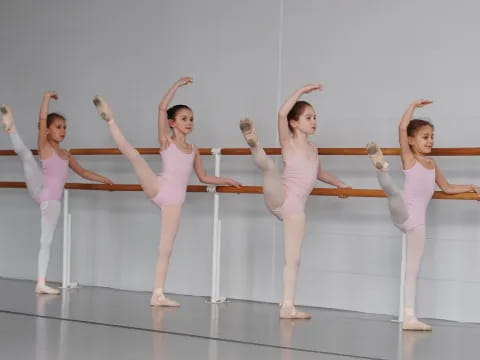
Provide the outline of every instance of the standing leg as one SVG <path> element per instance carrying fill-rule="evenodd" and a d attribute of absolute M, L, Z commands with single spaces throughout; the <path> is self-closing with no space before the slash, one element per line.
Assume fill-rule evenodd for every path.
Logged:
<path fill-rule="evenodd" d="M 425 226 L 421 225 L 407 231 L 407 249 L 406 270 L 404 292 L 404 320 L 402 328 L 405 330 L 424 330 L 428 331 L 432 329 L 430 325 L 421 322 L 416 318 L 415 311 L 416 283 L 424 248 L 426 236 Z M 398 225 L 404 223 L 408 218 L 408 212 L 401 192 L 391 179 L 388 163 L 385 162 L 380 148 L 376 144 L 371 142 L 367 146 L 367 151 L 373 163 L 377 170 L 377 177 L 380 185 L 386 193 L 388 197 L 389 207 L 393 222 Z"/>
<path fill-rule="evenodd" d="M 284 235 L 285 257 L 284 272 L 283 276 L 284 290 L 283 300 L 281 304 L 280 318 L 292 318 L 307 319 L 311 316 L 304 312 L 297 311 L 294 305 L 294 297 L 301 250 L 305 228 L 305 213 L 300 213 L 288 217 L 284 219 Z M 271 210 L 278 210 L 283 204 L 285 200 L 285 193 L 282 179 L 276 168 L 272 159 L 268 158 L 265 152 L 259 143 L 252 121 L 248 119 L 242 119 L 240 122 L 240 128 L 244 137 L 252 152 L 254 162 L 262 172 L 263 176 L 263 187 L 265 200 L 267 207 Z"/>
<path fill-rule="evenodd" d="M 32 153 L 24 143 L 17 131 L 14 123 L 11 109 L 8 106 L 4 105 L 0 108 L 2 115 L 2 125 L 9 135 L 13 148 L 22 161 L 24 173 L 28 191 L 32 198 L 37 199 L 43 187 L 42 173 L 38 164 L 35 160 Z"/>
<path fill-rule="evenodd" d="M 41 294 L 60 294 L 59 290 L 46 286 L 46 277 L 50 254 L 50 247 L 58 221 L 60 213 L 61 205 L 60 201 L 56 200 L 51 200 L 40 203 L 41 213 L 41 228 L 40 249 L 38 257 L 38 271 L 36 293 Z"/>
<path fill-rule="evenodd" d="M 170 259 L 173 248 L 174 241 L 178 228 L 180 220 L 182 205 L 167 205 L 162 207 L 161 231 L 160 236 L 159 254 L 157 259 L 154 289 L 151 300 L 151 306 L 180 306 L 178 303 L 165 297 L 164 292 L 164 286 L 167 274 Z"/>
<path fill-rule="evenodd" d="M 402 328 L 405 330 L 421 330 L 428 331 L 433 330 L 431 326 L 420 321 L 416 317 L 415 308 L 415 304 L 417 281 L 418 274 L 420 269 L 420 265 L 424 249 L 424 246 L 426 238 L 426 230 L 423 224 L 412 229 L 407 232 L 407 247 L 406 268 L 404 294 L 404 320 Z"/>
<path fill-rule="evenodd" d="M 297 280 L 297 276 L 300 263 L 301 250 L 304 237 L 306 217 L 304 213 L 292 215 L 284 219 L 284 235 L 285 257 L 283 280 L 284 287 L 283 292 L 283 300 L 281 304 L 280 315 L 281 318 L 291 318 L 306 319 L 310 318 L 310 314 L 303 312 L 296 311 L 294 304 L 295 290 Z"/>
<path fill-rule="evenodd" d="M 94 99 L 94 103 L 100 115 L 108 124 L 113 139 L 122 153 L 130 162 L 133 167 L 138 180 L 144 192 L 149 199 L 151 199 L 155 197 L 159 191 L 157 177 L 148 164 L 141 156 L 137 150 L 127 141 L 116 123 L 111 110 L 106 102 L 101 97 L 97 96 Z"/>
<path fill-rule="evenodd" d="M 265 202 L 267 206 L 270 210 L 275 210 L 281 207 L 285 199 L 285 194 L 282 179 L 276 168 L 274 161 L 266 155 L 265 151 L 260 145 L 252 121 L 248 119 L 242 119 L 240 122 L 240 128 L 248 145 L 250 146 L 254 162 L 262 172 L 263 178 L 263 187 Z"/>
<path fill-rule="evenodd" d="M 170 205 L 162 207 L 162 215 L 159 254 L 156 267 L 155 284 L 151 302 L 151 306 L 180 306 L 174 301 L 166 298 L 163 291 L 170 257 L 175 236 L 178 229 L 181 211 L 181 205 Z M 107 103 L 101 97 L 97 96 L 93 99 L 99 113 L 109 126 L 111 134 L 119 149 L 127 158 L 133 166 L 135 173 L 142 188 L 148 198 L 153 199 L 157 194 L 159 190 L 157 177 L 148 164 L 134 147 L 130 145 L 121 132 L 114 119 L 113 114 Z"/>

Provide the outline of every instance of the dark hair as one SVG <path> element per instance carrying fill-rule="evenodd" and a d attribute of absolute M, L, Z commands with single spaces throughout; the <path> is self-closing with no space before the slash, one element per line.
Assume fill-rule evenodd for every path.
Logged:
<path fill-rule="evenodd" d="M 407 135 L 410 137 L 414 137 L 419 130 L 421 128 L 425 126 L 430 126 L 433 131 L 434 127 L 433 124 L 426 120 L 420 119 L 412 119 L 409 123 L 407 127 Z"/>
<path fill-rule="evenodd" d="M 313 106 L 309 103 L 305 101 L 297 101 L 287 115 L 288 126 L 290 130 L 293 134 L 294 130 L 290 123 L 291 120 L 298 121 L 299 118 L 303 113 L 307 107 L 311 107 Z"/>
<path fill-rule="evenodd" d="M 53 122 L 57 119 L 59 119 L 65 121 L 66 121 L 66 118 L 62 115 L 58 113 L 51 113 L 47 115 L 47 128 L 49 128 Z"/>
<path fill-rule="evenodd" d="M 187 109 L 191 111 L 191 109 L 189 106 L 181 104 L 177 105 L 175 105 L 171 107 L 167 110 L 167 118 L 170 120 L 175 120 L 175 115 L 176 117 L 177 112 L 183 109 Z"/>

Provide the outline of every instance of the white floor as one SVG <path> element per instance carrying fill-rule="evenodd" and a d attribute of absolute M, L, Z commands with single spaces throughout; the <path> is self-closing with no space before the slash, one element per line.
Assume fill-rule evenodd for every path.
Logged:
<path fill-rule="evenodd" d="M 399 325 L 386 316 L 313 308 L 307 309 L 314 317 L 307 321 L 278 320 L 278 305 L 241 301 L 234 301 L 224 304 L 210 305 L 203 298 L 187 296 L 172 296 L 183 305 L 178 309 L 153 308 L 148 306 L 150 294 L 89 287 L 65 291 L 61 296 L 36 296 L 33 291 L 34 285 L 31 281 L 0 279 L 0 359 L 89 359 L 157 359 L 166 360 L 189 359 L 266 359 L 294 360 L 299 359 L 403 359 L 408 360 L 477 359 L 480 348 L 480 325 L 437 321 L 429 321 L 435 327 L 432 333 L 401 332 Z"/>

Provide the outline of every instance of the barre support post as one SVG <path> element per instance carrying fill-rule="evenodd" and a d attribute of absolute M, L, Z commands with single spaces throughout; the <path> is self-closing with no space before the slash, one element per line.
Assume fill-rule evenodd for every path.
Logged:
<path fill-rule="evenodd" d="M 78 287 L 78 282 L 71 282 L 71 215 L 69 211 L 69 191 L 66 189 L 64 189 L 63 203 L 64 207 L 63 212 L 63 244 L 62 279 L 62 288 L 66 289 L 71 288 Z"/>
<path fill-rule="evenodd" d="M 220 281 L 221 259 L 221 221 L 219 217 L 219 194 L 215 191 L 215 187 L 212 187 L 207 190 L 214 193 L 213 229 L 212 248 L 212 269 L 211 292 L 210 303 L 218 303 L 225 302 L 226 298 L 220 296 Z M 221 158 L 221 148 L 212 148 L 211 152 L 215 159 L 215 176 L 220 176 Z"/>

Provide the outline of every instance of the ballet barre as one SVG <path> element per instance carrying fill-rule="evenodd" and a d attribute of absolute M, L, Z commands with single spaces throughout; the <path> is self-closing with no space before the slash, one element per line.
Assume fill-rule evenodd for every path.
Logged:
<path fill-rule="evenodd" d="M 75 155 L 83 155 L 87 156 L 92 155 L 123 155 L 117 148 L 75 148 L 73 149 L 69 149 L 70 154 Z M 157 148 L 137 148 L 140 154 L 145 155 L 158 155 L 161 149 Z M 0 156 L 13 156 L 17 154 L 13 150 L 0 150 Z M 200 155 L 212 155 L 212 149 L 208 148 L 198 148 Z M 31 151 L 34 155 L 38 155 L 38 150 L 32 148 Z"/>
<path fill-rule="evenodd" d="M 373 189 L 352 189 L 322 188 L 314 188 L 310 194 L 313 196 L 350 197 L 373 198 L 385 198 L 386 196 L 383 190 Z M 232 186 L 216 186 L 212 187 L 205 185 L 188 185 L 187 192 L 201 193 L 214 192 L 219 193 L 242 194 L 263 194 L 263 188 L 260 186 L 242 186 L 240 189 Z M 115 192 L 118 191 L 142 191 L 141 185 L 136 184 L 117 184 L 111 185 L 92 183 L 75 182 L 75 183 L 65 183 L 65 189 L 74 190 L 91 190 Z M 435 191 L 432 199 L 453 200 L 477 200 L 476 193 L 447 194 L 441 191 Z M 0 181 L 0 188 L 26 188 L 25 182 Z"/>
<path fill-rule="evenodd" d="M 217 303 L 224 302 L 227 298 L 220 296 L 220 268 L 221 246 L 221 223 L 219 207 L 220 203 L 219 193 L 244 194 L 263 194 L 263 189 L 259 186 L 243 186 L 239 188 L 227 186 L 188 185 L 187 192 L 207 193 L 214 193 L 212 255 L 212 273 L 210 303 Z M 71 215 L 69 211 L 69 190 L 125 191 L 142 191 L 140 185 L 134 184 L 116 184 L 112 185 L 81 183 L 66 183 L 63 197 L 64 207 L 63 260 L 62 287 L 74 287 L 78 284 L 71 281 L 71 255 L 70 251 L 71 241 Z M 314 188 L 310 195 L 317 196 L 352 197 L 373 198 L 382 198 L 386 197 L 384 190 L 372 189 L 347 189 L 325 188 Z M 222 155 L 233 156 L 251 155 L 250 148 L 198 148 L 199 154 L 205 156 L 212 155 L 215 159 L 215 176 L 220 176 Z M 463 147 L 461 148 L 438 148 L 432 149 L 431 156 L 480 156 L 480 148 L 474 147 Z M 368 155 L 365 148 L 318 148 L 318 155 L 364 156 Z M 406 239 L 404 234 L 402 240 L 402 254 L 398 321 L 403 321 L 403 296 L 406 265 Z M 117 148 L 80 148 L 70 150 L 71 155 L 122 155 Z M 451 195 L 436 190 L 432 199 L 451 200 L 477 200 L 476 193 L 466 193 Z M 25 182 L 0 181 L 0 188 L 26 188 Z M 141 155 L 159 155 L 159 148 L 136 148 Z M 387 156 L 397 156 L 401 153 L 399 148 L 382 148 L 383 154 Z M 281 155 L 281 148 L 264 148 L 267 155 Z M 0 156 L 10 156 L 15 155 L 14 150 L 0 150 Z M 32 150 L 33 154 L 38 154 L 37 150 Z"/>
<path fill-rule="evenodd" d="M 461 147 L 459 148 L 433 148 L 431 154 L 433 156 L 480 156 L 480 148 L 476 147 Z M 368 155 L 365 148 L 318 148 L 318 155 L 338 155 L 359 156 Z M 215 155 L 215 151 L 220 151 L 219 155 L 250 155 L 252 151 L 248 148 L 198 148 L 200 155 Z M 116 148 L 76 148 L 69 150 L 72 155 L 121 155 L 121 152 Z M 140 154 L 145 155 L 159 155 L 160 148 L 137 148 Z M 389 156 L 400 155 L 400 148 L 382 148 L 383 155 Z M 281 155 L 281 148 L 264 148 L 267 155 Z M 12 150 L 0 150 L 0 156 L 12 156 L 17 154 Z M 33 155 L 38 155 L 37 149 L 31 149 Z"/>

